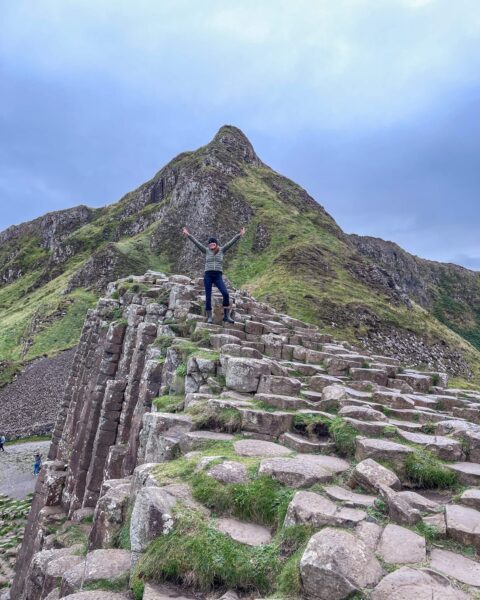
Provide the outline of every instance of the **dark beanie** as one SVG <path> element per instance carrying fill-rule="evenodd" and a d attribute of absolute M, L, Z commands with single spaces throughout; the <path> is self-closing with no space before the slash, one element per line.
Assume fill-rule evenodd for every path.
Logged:
<path fill-rule="evenodd" d="M 218 242 L 217 238 L 214 237 L 210 237 L 208 240 L 208 244 L 212 243 L 216 243 L 218 246 Z"/>

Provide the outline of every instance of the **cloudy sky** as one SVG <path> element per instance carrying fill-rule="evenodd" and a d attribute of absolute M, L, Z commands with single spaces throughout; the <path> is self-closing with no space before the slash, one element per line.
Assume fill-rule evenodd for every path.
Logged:
<path fill-rule="evenodd" d="M 223 123 L 235 124 L 245 132 L 264 161 L 304 186 L 334 217 L 346 231 L 392 239 L 417 255 L 480 269 L 480 11 L 475 0 L 113 0 L 0 0 L 0 230 L 50 211 L 81 204 L 98 207 L 116 200 L 149 178 L 175 154 L 205 144 Z"/>

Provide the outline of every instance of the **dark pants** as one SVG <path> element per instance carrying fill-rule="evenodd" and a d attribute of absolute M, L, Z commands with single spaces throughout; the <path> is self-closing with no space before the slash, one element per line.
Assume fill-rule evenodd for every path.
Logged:
<path fill-rule="evenodd" d="M 212 286 L 215 285 L 221 293 L 223 297 L 223 306 L 226 307 L 230 306 L 229 294 L 226 286 L 223 280 L 221 271 L 206 271 L 204 275 L 204 282 L 206 297 L 206 310 L 212 310 Z"/>

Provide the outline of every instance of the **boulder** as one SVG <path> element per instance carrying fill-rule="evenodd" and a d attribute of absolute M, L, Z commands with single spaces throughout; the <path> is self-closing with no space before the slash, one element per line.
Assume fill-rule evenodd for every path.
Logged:
<path fill-rule="evenodd" d="M 401 489 L 401 482 L 394 472 L 384 467 L 372 459 L 367 459 L 358 463 L 354 468 L 347 484 L 352 488 L 359 486 L 373 493 L 377 493 L 381 486 L 388 486 L 395 490 Z"/>
<path fill-rule="evenodd" d="M 363 494 L 355 493 L 348 489 L 338 486 L 325 486 L 324 491 L 329 498 L 340 502 L 346 506 L 351 507 L 359 507 L 366 508 L 374 504 L 376 496 Z"/>
<path fill-rule="evenodd" d="M 339 410 L 338 414 L 343 417 L 347 417 L 363 421 L 371 421 L 388 422 L 388 418 L 381 412 L 370 407 L 366 406 L 352 406 L 346 405 Z"/>
<path fill-rule="evenodd" d="M 381 486 L 380 491 L 381 498 L 386 504 L 388 508 L 388 513 L 392 521 L 401 525 L 414 525 L 421 520 L 421 515 L 420 511 L 413 507 L 398 493 L 386 486 Z"/>
<path fill-rule="evenodd" d="M 475 488 L 471 488 L 473 489 L 468 489 L 464 491 L 460 499 L 460 503 L 466 506 L 479 510 L 480 508 L 480 490 Z"/>
<path fill-rule="evenodd" d="M 399 435 L 408 441 L 419 445 L 431 452 L 442 460 L 455 461 L 463 460 L 462 459 L 464 455 L 462 446 L 460 442 L 451 438 L 444 436 L 440 436 L 430 435 L 414 432 L 403 431 L 399 428 L 398 431 Z"/>
<path fill-rule="evenodd" d="M 310 600 L 342 600 L 350 597 L 364 588 L 371 588 L 381 579 L 383 572 L 380 564 L 366 544 L 354 534 L 340 529 L 326 528 L 311 537 L 300 563 L 300 572 L 305 595 Z"/>

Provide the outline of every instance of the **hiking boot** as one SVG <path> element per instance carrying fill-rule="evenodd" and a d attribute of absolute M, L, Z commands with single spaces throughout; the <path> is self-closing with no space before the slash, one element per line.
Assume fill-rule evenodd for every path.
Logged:
<path fill-rule="evenodd" d="M 224 307 L 224 314 L 223 321 L 229 323 L 234 323 L 234 321 L 230 314 L 231 310 L 230 307 L 226 307 L 225 309 Z"/>
<path fill-rule="evenodd" d="M 207 323 L 213 323 L 212 312 L 212 310 L 208 310 L 206 311 L 207 319 Z"/>

